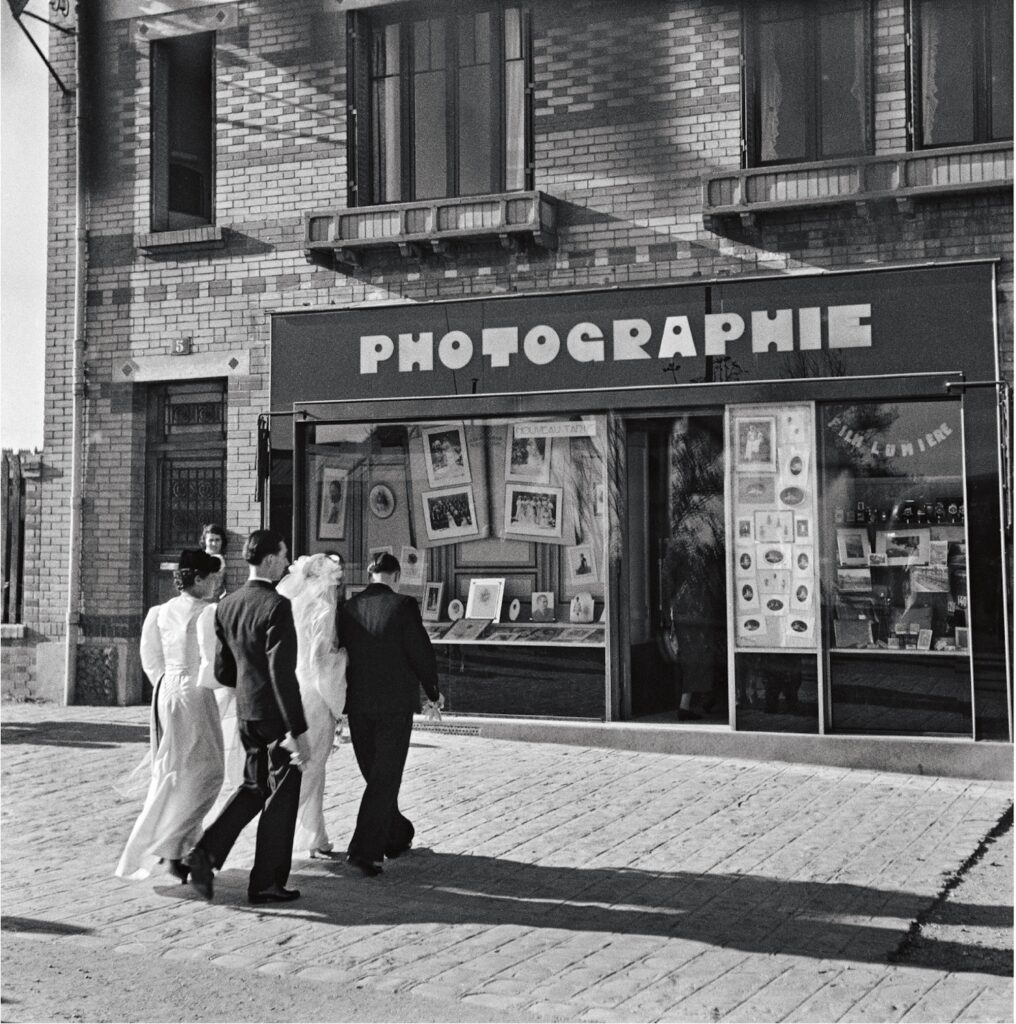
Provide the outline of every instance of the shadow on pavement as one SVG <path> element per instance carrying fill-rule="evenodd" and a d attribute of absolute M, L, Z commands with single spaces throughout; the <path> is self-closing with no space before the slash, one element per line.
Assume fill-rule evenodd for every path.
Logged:
<path fill-rule="evenodd" d="M 114 724 L 102 722 L 74 722 L 44 721 L 32 723 L 7 722 L 0 725 L 0 744 L 27 744 L 95 748 L 107 748 L 126 743 L 149 743 L 149 725 Z"/>
<path fill-rule="evenodd" d="M 367 879 L 341 861 L 330 864 L 328 870 L 357 886 L 331 892 L 319 875 L 300 877 L 298 865 L 289 882 L 303 891 L 303 898 L 285 913 L 335 925 L 485 924 L 678 938 L 749 952 L 886 964 L 906 934 L 908 924 L 931 903 L 931 896 L 838 882 L 792 881 L 758 875 L 731 875 L 545 866 L 486 856 L 437 853 L 422 847 L 401 860 L 380 878 Z M 991 950 L 999 955 L 990 969 L 981 955 L 967 968 L 965 946 L 952 942 L 928 943 L 921 965 L 950 971 L 977 970 L 1003 975 L 1004 950 Z M 968 926 L 1010 926 L 1013 921 L 1013 907 L 957 903 L 949 911 Z M 236 902 L 238 910 L 264 913 L 263 908 L 248 908 L 242 897 L 247 873 L 227 870 L 221 874 L 216 902 Z"/>
<path fill-rule="evenodd" d="M 5 915 L 0 918 L 0 930 L 16 932 L 41 933 L 60 935 L 71 935 L 92 934 L 94 930 L 90 928 L 84 928 L 59 922 L 55 922 L 16 916 Z"/>

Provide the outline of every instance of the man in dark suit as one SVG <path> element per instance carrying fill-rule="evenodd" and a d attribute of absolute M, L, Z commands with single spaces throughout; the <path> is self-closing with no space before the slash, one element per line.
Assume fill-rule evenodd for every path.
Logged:
<path fill-rule="evenodd" d="M 213 896 L 213 869 L 220 869 L 240 832 L 260 812 L 255 857 L 248 884 L 248 901 L 254 904 L 284 902 L 299 898 L 299 890 L 287 889 L 300 788 L 299 764 L 307 758 L 306 724 L 296 676 L 297 640 L 290 602 L 276 592 L 275 585 L 288 569 L 287 548 L 282 536 L 268 529 L 251 532 L 243 553 L 251 569 L 247 586 L 223 598 L 217 606 L 215 675 L 220 684 L 236 687 L 239 735 L 246 754 L 243 783 L 185 860 L 190 869 L 191 885 L 208 900 Z M 294 759 L 282 744 L 289 733 L 297 750 Z"/>
<path fill-rule="evenodd" d="M 420 685 L 432 701 L 440 700 L 436 659 L 416 599 L 396 593 L 401 565 L 391 553 L 381 553 L 369 564 L 370 585 L 339 608 L 337 620 L 338 635 L 349 654 L 347 701 L 346 708 L 354 753 L 366 783 L 347 859 L 369 877 L 383 872 L 383 857 L 395 858 L 410 848 L 415 831 L 411 822 L 399 810 L 398 797 L 413 724 L 413 714 L 421 712 Z"/>

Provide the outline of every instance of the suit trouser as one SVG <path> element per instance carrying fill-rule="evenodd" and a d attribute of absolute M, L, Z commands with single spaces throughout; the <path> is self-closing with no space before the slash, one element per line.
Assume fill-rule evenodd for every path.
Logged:
<path fill-rule="evenodd" d="M 373 861 L 381 861 L 386 853 L 398 853 L 408 847 L 415 833 L 414 825 L 398 809 L 398 797 L 413 725 L 413 713 L 393 714 L 352 713 L 348 715 L 352 744 L 359 768 L 367 784 L 361 800 L 355 830 L 348 848 L 349 854 Z"/>
<path fill-rule="evenodd" d="M 300 794 L 300 771 L 291 762 L 289 752 L 279 745 L 287 733 L 283 721 L 250 721 L 240 719 L 238 723 L 240 738 L 246 753 L 243 782 L 215 820 L 205 831 L 197 845 L 206 851 L 215 867 L 221 867 L 240 833 L 252 819 L 261 813 L 256 836 L 255 857 L 248 884 L 248 892 L 260 892 L 274 885 L 286 886 L 291 868 L 293 838 Z"/>

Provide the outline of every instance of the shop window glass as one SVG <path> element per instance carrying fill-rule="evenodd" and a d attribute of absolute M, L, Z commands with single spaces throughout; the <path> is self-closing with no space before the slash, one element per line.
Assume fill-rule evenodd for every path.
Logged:
<path fill-rule="evenodd" d="M 753 165 L 788 163 L 866 153 L 870 147 L 869 5 L 866 0 L 803 3 L 790 0 L 777 0 L 748 6 L 745 38 L 749 88 L 748 116 L 750 141 L 747 157 Z"/>
<path fill-rule="evenodd" d="M 213 223 L 214 157 L 214 33 L 202 33 L 151 42 L 152 77 L 151 82 L 152 126 L 151 165 L 152 200 L 151 215 L 153 231 L 173 230 Z"/>
<path fill-rule="evenodd" d="M 930 147 L 1005 140 L 1013 138 L 1013 0 L 920 0 L 917 10 L 918 107 L 919 145 Z"/>
<path fill-rule="evenodd" d="M 466 8 L 431 18 L 385 12 L 371 18 L 362 13 L 349 16 L 354 49 L 351 66 L 368 68 L 362 84 L 359 73 L 351 74 L 350 134 L 353 153 L 369 152 L 369 167 L 358 167 L 354 157 L 349 174 L 363 176 L 371 188 L 355 182 L 349 193 L 363 204 L 473 195 L 525 189 L 530 183 L 530 51 L 527 13 L 520 6 L 498 4 L 478 11 Z M 369 117 L 357 115 L 360 88 L 369 89 Z"/>
<path fill-rule="evenodd" d="M 592 416 L 542 420 L 501 419 L 427 423 L 316 425 L 307 449 L 302 501 L 302 551 L 336 551 L 344 558 L 346 598 L 367 584 L 366 566 L 380 549 L 390 550 L 402 563 L 401 591 L 418 599 L 425 624 L 439 655 L 441 686 L 449 712 L 603 718 L 605 714 L 605 612 L 608 589 L 606 419 Z"/>
<path fill-rule="evenodd" d="M 962 433 L 957 401 L 830 405 L 819 410 L 822 445 L 822 517 L 824 624 L 829 657 L 832 729 L 838 731 L 971 734 L 970 632 L 973 626 L 968 598 Z"/>

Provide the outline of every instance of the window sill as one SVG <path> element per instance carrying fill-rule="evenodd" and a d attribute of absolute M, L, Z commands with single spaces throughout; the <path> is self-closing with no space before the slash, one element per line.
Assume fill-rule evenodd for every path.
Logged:
<path fill-rule="evenodd" d="M 910 212 L 913 201 L 953 194 L 1008 189 L 1013 187 L 1013 142 L 1006 142 L 949 148 L 750 169 L 710 175 L 703 178 L 703 217 L 706 222 L 737 216 L 748 224 L 761 213 L 847 204 L 865 205 L 886 200 L 895 201 L 903 212 Z"/>
<path fill-rule="evenodd" d="M 26 626 L 23 624 L 2 624 L 0 627 L 0 640 L 8 641 L 23 640 L 26 636 Z"/>
<path fill-rule="evenodd" d="M 367 251 L 384 247 L 398 247 L 404 256 L 421 257 L 427 251 L 442 253 L 456 242 L 483 239 L 496 239 L 508 249 L 528 240 L 546 249 L 556 249 L 556 204 L 552 197 L 537 190 L 374 206 L 310 211 L 304 215 L 304 251 L 309 261 L 325 253 L 342 263 L 357 264 Z"/>
<path fill-rule="evenodd" d="M 135 236 L 135 245 L 141 251 L 147 254 L 169 254 L 204 249 L 221 248 L 225 245 L 222 226 L 217 225 L 204 225 L 185 229 L 144 233 Z"/>

